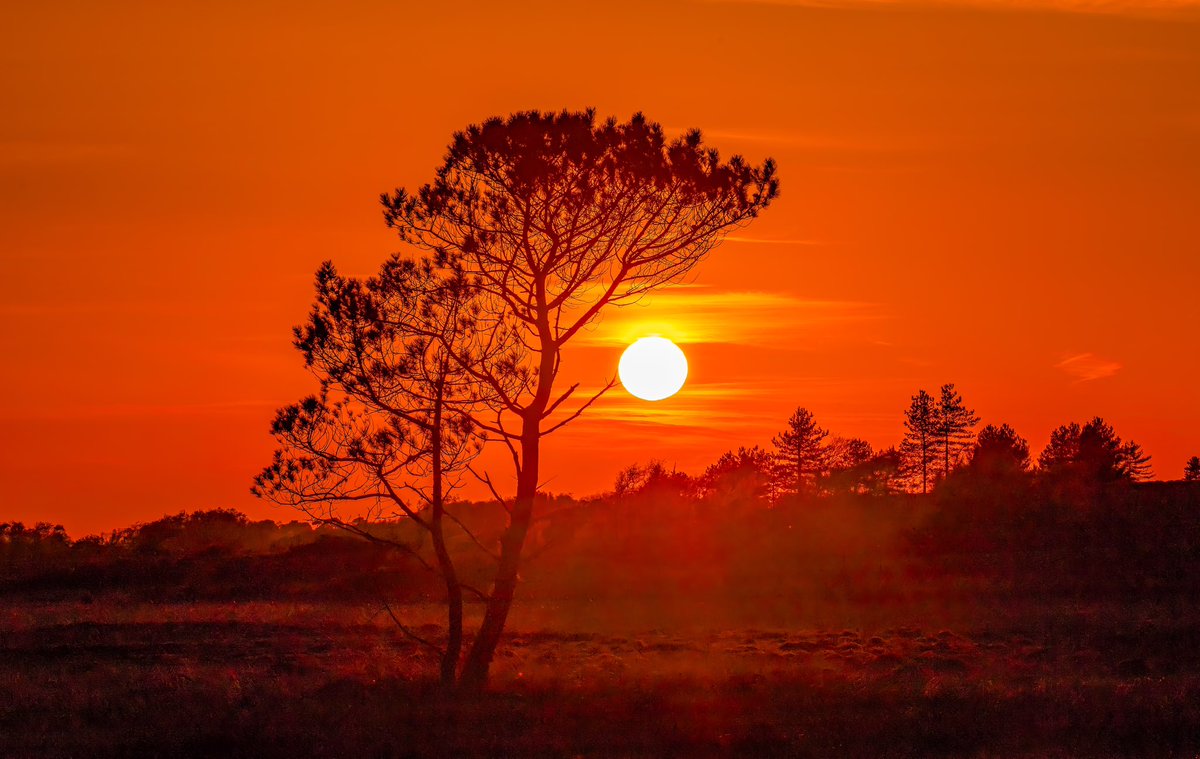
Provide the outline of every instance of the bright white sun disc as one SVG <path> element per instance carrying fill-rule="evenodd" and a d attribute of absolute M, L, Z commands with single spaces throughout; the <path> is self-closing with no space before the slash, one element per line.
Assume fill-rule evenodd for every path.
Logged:
<path fill-rule="evenodd" d="M 684 384 L 688 373 L 687 359 L 681 349 L 670 340 L 659 337 L 645 337 L 631 344 L 622 354 L 618 368 L 618 375 L 622 384 L 629 393 L 643 400 L 656 401 L 670 397 L 679 391 Z"/>

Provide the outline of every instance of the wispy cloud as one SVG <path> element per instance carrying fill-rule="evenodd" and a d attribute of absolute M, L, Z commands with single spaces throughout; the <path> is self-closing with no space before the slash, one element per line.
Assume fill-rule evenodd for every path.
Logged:
<path fill-rule="evenodd" d="M 1004 11 L 1048 11 L 1091 14 L 1154 16 L 1185 13 L 1191 15 L 1200 10 L 1200 0 L 699 0 L 699 2 L 717 4 L 744 4 L 824 8 L 886 9 L 891 8 L 968 8 Z"/>
<path fill-rule="evenodd" d="M 877 304 L 851 301 L 808 299 L 777 292 L 751 291 L 721 291 L 694 285 L 667 288 L 639 303 L 610 311 L 595 329 L 583 336 L 582 344 L 592 346 L 610 346 L 626 345 L 639 337 L 660 335 L 680 343 L 719 343 L 777 347 L 803 330 L 833 323 L 862 321 L 884 318 Z"/>
<path fill-rule="evenodd" d="M 649 402 L 632 397 L 620 386 L 613 389 L 587 413 L 587 424 L 601 422 L 607 425 L 616 424 L 628 430 L 663 430 L 669 427 L 673 433 L 684 431 L 699 437 L 726 436 L 730 431 L 750 429 L 772 422 L 772 415 L 760 409 L 746 406 L 745 398 L 766 394 L 760 389 L 717 383 L 689 384 L 677 395 L 663 401 Z"/>
<path fill-rule="evenodd" d="M 1099 357 L 1091 353 L 1082 353 L 1067 357 L 1055 365 L 1060 370 L 1074 377 L 1076 382 L 1085 382 L 1110 377 L 1116 374 L 1122 367 L 1120 363 Z"/>

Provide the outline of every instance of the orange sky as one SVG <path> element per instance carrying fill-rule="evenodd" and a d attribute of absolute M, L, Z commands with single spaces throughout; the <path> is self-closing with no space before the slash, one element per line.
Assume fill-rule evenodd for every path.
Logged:
<path fill-rule="evenodd" d="M 1100 413 L 1153 454 L 1156 475 L 1177 479 L 1187 456 L 1200 454 L 1200 296 L 1200 4 L 1015 0 L 966 4 L 889 2 L 680 2 L 565 4 L 347 2 L 321 9 L 298 3 L 7 3 L 0 12 L 0 317 L 0 478 L 0 519 L 56 520 L 76 536 L 196 508 L 235 507 L 256 516 L 290 520 L 292 512 L 254 501 L 247 488 L 273 449 L 266 430 L 274 408 L 314 389 L 288 332 L 308 311 L 313 270 L 328 257 L 349 273 L 369 274 L 398 244 L 383 225 L 376 198 L 381 191 L 428 181 L 454 129 L 513 109 L 587 108 L 625 119 L 638 109 L 673 130 L 696 126 L 723 152 L 778 159 L 783 195 L 760 221 L 715 251 L 690 284 L 616 314 L 569 352 L 564 378 L 597 385 L 614 372 L 623 340 L 650 328 L 681 341 L 692 362 L 692 377 L 679 397 L 657 404 L 638 403 L 619 389 L 547 446 L 543 468 L 552 491 L 585 494 L 608 488 L 620 466 L 656 456 L 695 472 L 731 446 L 766 443 L 796 405 L 807 405 L 833 431 L 885 445 L 899 441 L 902 411 L 914 390 L 953 380 L 986 422 L 1010 422 L 1039 450 L 1055 425 Z"/>

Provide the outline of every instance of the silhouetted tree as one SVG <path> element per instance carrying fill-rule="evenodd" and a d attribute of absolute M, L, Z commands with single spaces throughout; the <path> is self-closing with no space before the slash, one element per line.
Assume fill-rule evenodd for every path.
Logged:
<path fill-rule="evenodd" d="M 469 371 L 478 361 L 495 359 L 462 348 L 474 331 L 477 315 L 471 286 L 461 272 L 435 266 L 433 261 L 394 257 L 383 265 L 379 275 L 363 281 L 339 275 L 331 263 L 325 263 L 316 274 L 316 302 L 305 325 L 295 329 L 295 344 L 320 382 L 320 393 L 278 411 L 271 430 L 279 444 L 272 463 L 255 479 L 254 494 L 299 509 L 313 520 L 404 551 L 441 576 L 447 592 L 448 638 L 444 649 L 415 634 L 388 610 L 401 631 L 440 654 L 442 682 L 453 684 L 463 644 L 463 589 L 487 597 L 461 581 L 447 546 L 445 520 L 454 518 L 447 508 L 448 500 L 482 443 L 467 413 L 499 387 L 482 387 Z M 397 520 L 410 523 L 431 536 L 435 562 L 426 561 L 416 544 L 384 534 L 372 524 Z M 367 511 L 350 520 L 339 510 L 346 504 L 362 505 Z M 492 346 L 510 358 L 514 351 L 502 342 Z M 459 520 L 456 526 L 479 543 Z"/>
<path fill-rule="evenodd" d="M 980 432 L 965 466 L 960 467 L 939 482 L 935 490 L 936 507 L 927 520 L 928 535 L 940 546 L 947 547 L 954 544 L 984 546 L 1001 537 L 998 533 L 1007 530 L 1024 518 L 1032 519 L 1036 509 L 1031 491 L 1033 480 L 1029 472 L 1030 460 L 1028 445 L 1009 425 L 986 425 Z"/>
<path fill-rule="evenodd" d="M 1123 444 L 1118 459 L 1118 466 L 1117 473 L 1119 477 L 1135 481 L 1147 481 L 1153 477 L 1153 472 L 1150 464 L 1151 456 L 1145 453 L 1140 444 L 1133 441 L 1129 441 Z"/>
<path fill-rule="evenodd" d="M 114 533 L 114 540 L 125 549 L 144 554 L 168 553 L 194 555 L 215 549 L 229 551 L 235 549 L 246 533 L 249 521 L 243 513 L 232 509 L 213 509 L 189 513 L 181 512 L 144 524 L 138 524 Z"/>
<path fill-rule="evenodd" d="M 966 407 L 961 396 L 951 382 L 941 387 L 939 400 L 935 408 L 934 425 L 936 439 L 934 449 L 942 465 L 940 478 L 946 478 L 971 448 L 974 436 L 973 429 L 980 419 L 972 410 Z"/>
<path fill-rule="evenodd" d="M 1134 441 L 1124 442 L 1116 433 L 1112 426 L 1100 417 L 1095 417 L 1085 425 L 1074 423 L 1063 425 L 1053 431 L 1049 443 L 1039 456 L 1039 469 L 1049 475 L 1071 475 L 1083 480 L 1101 483 L 1116 481 L 1140 481 L 1152 477 L 1148 457 Z"/>
<path fill-rule="evenodd" d="M 833 437 L 827 445 L 827 464 L 831 471 L 845 470 L 858 465 L 870 459 L 874 454 L 873 448 L 867 441 L 857 438 Z"/>
<path fill-rule="evenodd" d="M 828 470 L 823 482 L 824 488 L 831 492 L 864 492 L 869 487 L 867 483 L 873 473 L 868 465 L 875 456 L 872 446 L 866 441 L 856 438 L 835 437 L 831 439 L 826 447 L 826 462 Z"/>
<path fill-rule="evenodd" d="M 789 419 L 787 428 L 773 438 L 776 488 L 780 495 L 801 495 L 811 492 L 817 479 L 826 472 L 828 466 L 825 442 L 829 432 L 817 425 L 811 412 L 800 406 Z"/>
<path fill-rule="evenodd" d="M 772 481 L 774 460 L 770 453 L 757 446 L 750 448 L 740 447 L 736 452 L 728 451 L 706 469 L 700 479 L 701 492 L 708 498 L 730 505 L 746 505 L 772 497 Z"/>
<path fill-rule="evenodd" d="M 1016 473 L 1028 471 L 1031 463 L 1028 442 L 1006 423 L 999 426 L 989 424 L 981 430 L 970 454 L 969 467 L 973 472 L 1002 477 Z"/>
<path fill-rule="evenodd" d="M 653 460 L 644 465 L 633 464 L 620 471 L 615 481 L 613 495 L 620 497 L 655 492 L 663 492 L 675 497 L 690 497 L 696 494 L 697 486 L 692 477 L 673 468 L 669 470 L 660 460 Z"/>
<path fill-rule="evenodd" d="M 0 564 L 18 565 L 35 564 L 63 554 L 69 547 L 71 542 L 63 526 L 40 521 L 31 527 L 19 521 L 0 523 Z"/>
<path fill-rule="evenodd" d="M 1194 456 L 1187 460 L 1184 469 L 1184 480 L 1190 482 L 1195 482 L 1200 481 L 1200 457 Z"/>
<path fill-rule="evenodd" d="M 1062 425 L 1052 431 L 1048 444 L 1038 456 L 1038 468 L 1044 472 L 1059 471 L 1075 462 L 1079 454 L 1079 441 L 1082 428 L 1078 423 L 1073 422 L 1068 424 Z"/>
<path fill-rule="evenodd" d="M 516 471 L 516 496 L 505 502 L 510 518 L 501 540 L 500 560 L 483 620 L 464 665 L 463 683 L 482 687 L 512 604 L 523 548 L 534 515 L 542 438 L 581 414 L 600 394 L 570 410 L 565 405 L 578 387 L 555 389 L 563 347 L 595 320 L 606 306 L 630 303 L 687 274 L 728 232 L 750 221 L 778 195 L 773 161 L 755 168 L 738 156 L 722 162 L 716 151 L 704 147 L 698 130 L 668 142 L 661 127 L 638 114 L 624 124 L 612 119 L 598 124 L 592 111 L 551 114 L 524 112 L 487 121 L 456 134 L 435 180 L 412 193 L 402 189 L 383 197 L 387 221 L 405 241 L 436 254 L 458 257 L 480 291 L 483 314 L 478 323 L 477 341 L 487 341 L 492 330 L 516 330 L 529 353 L 518 365 L 484 363 L 471 368 L 472 375 L 495 390 L 494 418 L 473 417 L 483 430 L 509 448 Z M 524 381 L 514 388 L 500 381 L 517 369 Z"/>
<path fill-rule="evenodd" d="M 905 413 L 905 435 L 901 445 L 900 451 L 904 467 L 912 477 L 919 477 L 922 493 L 928 493 L 931 466 L 935 460 L 935 452 L 938 439 L 938 407 L 933 397 L 923 389 L 911 398 L 910 406 Z"/>
<path fill-rule="evenodd" d="M 859 478 L 860 485 L 859 492 L 875 495 L 885 495 L 899 492 L 903 489 L 902 485 L 903 467 L 902 456 L 899 450 L 893 446 L 875 453 L 868 461 L 861 465 L 862 474 Z"/>

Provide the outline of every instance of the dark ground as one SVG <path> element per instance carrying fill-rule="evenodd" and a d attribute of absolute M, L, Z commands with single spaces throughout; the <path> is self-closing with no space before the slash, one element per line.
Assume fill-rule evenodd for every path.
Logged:
<path fill-rule="evenodd" d="M 425 637 L 440 637 L 444 613 L 426 576 L 363 543 L 326 539 L 302 526 L 249 523 L 223 512 L 168 518 L 97 543 L 7 530 L 0 576 L 0 757 L 384 757 L 473 756 L 700 757 L 741 756 L 1200 757 L 1200 486 L 1163 483 L 1099 493 L 980 488 L 931 497 L 846 498 L 778 505 L 698 502 L 655 494 L 613 502 L 554 502 L 535 536 L 489 693 L 451 698 L 431 681 L 437 666 L 428 652 L 401 635 L 381 608 L 381 593 Z M 479 513 L 476 534 L 486 534 L 492 517 Z"/>
<path fill-rule="evenodd" d="M 122 756 L 960 756 L 1193 756 L 1200 748 L 1200 625 L 1153 609 L 1048 608 L 988 629 L 697 629 L 620 634 L 541 627 L 552 609 L 517 622 L 496 667 L 492 693 L 462 700 L 444 696 L 427 678 L 432 662 L 367 607 L 273 603 L 154 605 L 104 599 L 93 603 L 13 604 L 4 609 L 0 649 L 0 755 L 15 757 Z"/>

